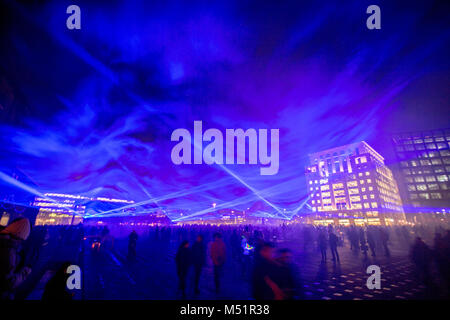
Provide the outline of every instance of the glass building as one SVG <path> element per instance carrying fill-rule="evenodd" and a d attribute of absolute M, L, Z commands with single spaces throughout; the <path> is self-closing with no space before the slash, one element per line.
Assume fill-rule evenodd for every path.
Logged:
<path fill-rule="evenodd" d="M 333 223 L 343 225 L 389 225 L 406 223 L 405 217 L 397 185 L 391 170 L 385 165 L 384 158 L 365 142 L 356 143 L 342 146 L 315 153 L 309 155 L 310 163 L 305 172 L 309 198 L 309 203 L 317 219 L 313 221 L 317 224 L 326 224 Z"/>
<path fill-rule="evenodd" d="M 405 133 L 396 134 L 392 138 L 397 159 L 397 164 L 394 174 L 396 175 L 405 209 L 408 219 L 414 222 L 438 222 L 436 219 L 444 221 L 448 219 L 450 203 L 450 129 L 437 130 Z"/>

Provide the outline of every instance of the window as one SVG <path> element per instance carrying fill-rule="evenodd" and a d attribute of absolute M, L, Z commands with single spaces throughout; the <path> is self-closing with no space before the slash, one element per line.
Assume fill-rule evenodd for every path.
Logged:
<path fill-rule="evenodd" d="M 438 184 L 436 183 L 432 184 L 429 184 L 427 185 L 429 190 L 439 190 Z"/>
<path fill-rule="evenodd" d="M 424 182 L 425 181 L 423 177 L 421 176 L 416 176 L 418 177 L 414 177 L 415 182 Z"/>
<path fill-rule="evenodd" d="M 443 173 L 444 172 L 444 168 L 442 167 L 436 167 L 434 170 L 435 173 Z"/>
<path fill-rule="evenodd" d="M 426 179 L 427 182 L 435 182 L 436 180 L 437 179 L 433 176 L 427 176 Z"/>
<path fill-rule="evenodd" d="M 342 183 L 335 183 L 337 184 L 333 184 L 333 189 L 339 189 L 344 187 Z"/>
<path fill-rule="evenodd" d="M 433 143 L 428 143 L 427 145 L 426 143 L 426 148 L 430 150 L 430 149 L 433 150 L 431 149 L 436 149 L 436 145 Z"/>
<path fill-rule="evenodd" d="M 416 191 L 416 189 L 415 185 L 409 184 L 411 185 L 407 185 L 407 190 L 410 191 Z"/>
<path fill-rule="evenodd" d="M 367 175 L 365 176 L 369 176 L 370 174 L 371 173 L 367 171 L 365 174 Z"/>
<path fill-rule="evenodd" d="M 334 191 L 334 195 L 335 197 L 338 196 L 345 196 L 345 191 L 343 190 L 336 190 L 338 191 Z"/>
<path fill-rule="evenodd" d="M 418 195 L 416 194 L 410 194 L 410 199 L 415 200 L 413 199 L 418 199 Z"/>
<path fill-rule="evenodd" d="M 375 197 L 374 194 L 371 194 L 370 197 L 372 199 L 376 198 Z"/>
<path fill-rule="evenodd" d="M 353 202 L 357 202 L 361 201 L 361 200 L 360 196 L 350 196 L 350 201 Z"/>
<path fill-rule="evenodd" d="M 369 186 L 368 190 L 369 188 L 369 191 L 373 191 L 373 187 Z"/>
<path fill-rule="evenodd" d="M 417 196 L 419 196 L 419 198 L 424 199 L 430 199 L 430 195 L 427 193 L 421 193 Z"/>
<path fill-rule="evenodd" d="M 433 165 L 438 165 L 442 164 L 442 161 L 441 160 L 437 158 L 438 159 L 432 159 L 431 162 Z"/>
<path fill-rule="evenodd" d="M 372 183 L 372 180 L 371 179 L 367 179 L 367 183 Z"/>
<path fill-rule="evenodd" d="M 447 175 L 439 175 L 438 174 L 437 179 L 439 182 L 443 182 L 448 181 L 448 179 Z"/>
<path fill-rule="evenodd" d="M 364 208 L 367 208 L 365 209 L 369 208 L 370 208 L 370 207 L 369 203 L 365 203 L 363 204 Z"/>
<path fill-rule="evenodd" d="M 351 188 L 353 189 L 348 189 L 350 195 L 354 194 L 358 194 L 359 192 L 360 191 L 356 188 Z"/>
<path fill-rule="evenodd" d="M 421 184 L 417 185 L 417 190 L 420 191 L 426 191 L 427 189 L 426 185 L 424 184 Z"/>
<path fill-rule="evenodd" d="M 377 202 L 372 202 L 371 204 L 372 208 L 378 208 Z"/>
<path fill-rule="evenodd" d="M 419 165 L 418 161 L 412 160 L 411 162 L 411 166 L 415 167 Z"/>
<path fill-rule="evenodd" d="M 349 181 L 348 183 L 347 181 L 347 186 L 350 187 L 357 187 L 357 182 L 355 181 Z"/>
<path fill-rule="evenodd" d="M 364 180 L 360 180 L 360 183 L 361 185 L 364 184 Z"/>
<path fill-rule="evenodd" d="M 441 151 L 440 152 L 440 153 L 442 157 L 449 156 L 450 156 L 450 150 L 443 150 Z"/>
<path fill-rule="evenodd" d="M 440 154 L 436 151 L 430 151 L 429 153 L 429 157 L 432 158 L 440 156 L 438 155 Z"/>
<path fill-rule="evenodd" d="M 425 148 L 423 144 L 419 144 L 415 146 L 416 150 L 425 150 Z"/>
<path fill-rule="evenodd" d="M 322 196 L 323 198 L 330 197 L 331 196 L 330 192 L 322 192 Z"/>
<path fill-rule="evenodd" d="M 411 170 L 409 169 L 403 169 L 403 173 L 407 175 L 410 175 L 411 174 Z"/>
<path fill-rule="evenodd" d="M 363 195 L 363 199 L 366 200 L 367 200 L 367 195 Z"/>
<path fill-rule="evenodd" d="M 412 183 L 413 182 L 413 178 L 411 177 L 405 177 L 405 181 L 408 183 Z"/>
<path fill-rule="evenodd" d="M 440 193 L 431 193 L 431 198 L 434 199 L 442 199 L 442 194 Z"/>
<path fill-rule="evenodd" d="M 409 165 L 407 161 L 401 161 L 400 165 L 403 167 L 408 167 Z"/>
<path fill-rule="evenodd" d="M 438 142 L 440 143 L 437 143 L 437 148 L 439 149 L 443 149 L 447 148 L 447 144 L 442 142 Z"/>
<path fill-rule="evenodd" d="M 420 162 L 422 166 L 426 166 L 431 165 L 431 164 L 430 160 L 420 160 Z"/>
<path fill-rule="evenodd" d="M 330 190 L 329 185 L 322 185 L 321 188 L 322 191 L 327 190 L 329 190 L 329 188 Z"/>

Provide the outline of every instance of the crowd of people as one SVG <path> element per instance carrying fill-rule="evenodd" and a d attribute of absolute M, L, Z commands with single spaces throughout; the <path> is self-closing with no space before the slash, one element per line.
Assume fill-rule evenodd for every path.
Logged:
<path fill-rule="evenodd" d="M 449 263 L 450 253 L 450 232 L 442 228 L 400 226 L 386 227 L 377 226 L 355 227 L 314 226 L 305 224 L 285 224 L 277 226 L 249 225 L 201 225 L 128 227 L 111 225 L 107 227 L 69 226 L 31 227 L 28 219 L 24 218 L 12 222 L 0 231 L 0 293 L 2 299 L 14 299 L 17 293 L 33 272 L 37 273 L 43 248 L 51 248 L 50 260 L 54 260 L 54 264 L 40 264 L 41 274 L 49 268 L 53 276 L 47 281 L 42 299 L 73 299 L 73 294 L 66 289 L 67 267 L 77 261 L 84 245 L 83 240 L 94 238 L 92 249 L 97 242 L 102 249 L 114 251 L 114 238 L 127 238 L 127 261 L 134 262 L 143 253 L 139 244 L 162 249 L 161 253 L 168 252 L 169 245 L 177 245 L 174 261 L 180 297 L 187 298 L 187 281 L 192 279 L 194 295 L 200 295 L 202 277 L 206 266 L 211 264 L 213 289 L 219 295 L 223 285 L 223 275 L 232 267 L 234 272 L 239 272 L 251 288 L 251 294 L 254 299 L 272 299 L 279 300 L 304 298 L 300 262 L 294 258 L 292 247 L 312 256 L 319 255 L 321 264 L 331 263 L 340 264 L 343 250 L 351 250 L 355 259 L 383 256 L 389 258 L 392 246 L 396 246 L 409 255 L 416 268 L 417 279 L 426 285 L 434 282 L 437 273 L 447 291 L 450 287 Z M 68 246 L 72 248 L 72 259 L 67 259 L 67 251 Z"/>

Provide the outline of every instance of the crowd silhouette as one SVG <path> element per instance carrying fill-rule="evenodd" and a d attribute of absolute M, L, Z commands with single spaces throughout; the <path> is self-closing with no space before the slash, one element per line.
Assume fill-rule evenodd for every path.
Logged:
<path fill-rule="evenodd" d="M 450 249 L 450 232 L 442 227 L 410 226 L 363 226 L 316 226 L 304 224 L 285 224 L 277 226 L 251 225 L 231 225 L 131 226 L 116 225 L 102 226 L 31 226 L 27 219 L 22 218 L 12 222 L 0 232 L 0 290 L 2 299 L 23 299 L 44 273 L 50 275 L 41 298 L 47 300 L 75 298 L 64 285 L 67 276 L 64 272 L 70 264 L 77 264 L 81 256 L 87 254 L 86 250 L 115 252 L 115 242 L 125 238 L 127 242 L 126 261 L 131 264 L 139 264 L 139 258 L 146 254 L 142 247 L 153 248 L 163 255 L 168 255 L 171 245 L 179 246 L 173 257 L 174 270 L 178 279 L 178 298 L 197 297 L 205 285 L 201 280 L 208 276 L 203 272 L 209 264 L 212 268 L 213 290 L 220 299 L 225 274 L 239 273 L 243 280 L 248 283 L 253 298 L 283 300 L 304 298 L 301 260 L 293 256 L 292 247 L 306 255 L 320 257 L 320 264 L 340 265 L 344 252 L 352 252 L 353 259 L 362 261 L 381 257 L 390 259 L 392 247 L 410 258 L 415 268 L 415 279 L 430 289 L 430 298 L 439 289 L 439 297 L 448 297 L 450 285 L 449 265 Z M 42 255 L 43 247 L 46 253 L 45 264 Z M 193 283 L 191 289 L 186 283 Z"/>

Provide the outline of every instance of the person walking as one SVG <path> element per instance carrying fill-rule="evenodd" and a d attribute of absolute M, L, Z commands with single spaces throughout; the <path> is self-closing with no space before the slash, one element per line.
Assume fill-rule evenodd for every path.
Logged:
<path fill-rule="evenodd" d="M 180 245 L 178 250 L 176 254 L 176 260 L 177 274 L 179 278 L 179 289 L 181 292 L 183 298 L 186 298 L 186 281 L 188 273 L 191 263 L 191 252 L 189 248 L 189 242 L 185 239 Z"/>
<path fill-rule="evenodd" d="M 338 253 L 337 248 L 339 240 L 338 238 L 331 228 L 329 230 L 329 237 L 328 235 L 329 240 L 329 244 L 332 255 L 332 259 L 335 263 L 336 259 L 338 263 L 339 262 L 340 262 L 339 254 Z"/>
<path fill-rule="evenodd" d="M 0 232 L 0 300 L 6 299 L 13 301 L 17 287 L 28 277 L 31 272 L 31 268 L 28 266 L 20 266 L 24 264 L 20 253 L 22 243 L 29 237 L 31 227 L 28 218 L 21 218 L 13 222 Z"/>
<path fill-rule="evenodd" d="M 222 239 L 221 233 L 214 233 L 214 240 L 211 245 L 210 252 L 211 257 L 213 264 L 214 274 L 214 278 L 216 293 L 219 293 L 220 289 L 220 278 L 222 271 L 226 258 L 226 249 L 225 244 Z"/>
<path fill-rule="evenodd" d="M 322 229 L 320 229 L 318 237 L 318 244 L 321 254 L 321 263 L 326 262 L 326 259 L 327 239 L 325 231 Z"/>
<path fill-rule="evenodd" d="M 202 270 L 206 262 L 206 247 L 204 243 L 204 239 L 202 235 L 198 235 L 195 242 L 192 247 L 192 260 L 194 268 L 194 288 L 195 294 L 199 294 L 200 293 L 199 286 L 199 282 Z"/>

